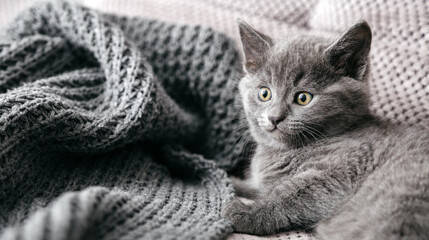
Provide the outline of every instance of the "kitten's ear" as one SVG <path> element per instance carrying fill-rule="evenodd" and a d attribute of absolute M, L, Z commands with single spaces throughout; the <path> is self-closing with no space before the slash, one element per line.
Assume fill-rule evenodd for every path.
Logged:
<path fill-rule="evenodd" d="M 324 52 L 326 58 L 330 65 L 333 66 L 334 70 L 339 73 L 359 80 L 362 80 L 367 70 L 368 57 L 372 38 L 371 30 L 367 22 L 362 20 L 351 27 L 337 40 L 330 46 Z"/>
<path fill-rule="evenodd" d="M 240 19 L 237 20 L 239 27 L 239 31 L 243 47 L 245 58 L 246 63 L 245 64 L 245 71 L 251 72 L 257 69 L 263 61 L 264 55 L 273 44 L 273 40 L 269 37 L 261 33 L 254 29 L 244 21 Z"/>

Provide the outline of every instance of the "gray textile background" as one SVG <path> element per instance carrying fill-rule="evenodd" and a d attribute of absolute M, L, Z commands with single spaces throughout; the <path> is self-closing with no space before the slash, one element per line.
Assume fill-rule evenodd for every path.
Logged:
<path fill-rule="evenodd" d="M 25 12 L 8 27 L 6 39 L 0 41 L 0 239 L 205 239 L 226 237 L 231 231 L 230 225 L 219 217 L 222 206 L 233 196 L 232 188 L 224 170 L 230 170 L 243 156 L 243 149 L 247 139 L 242 139 L 236 89 L 240 71 L 239 59 L 231 41 L 222 35 L 205 28 L 169 25 L 157 21 L 123 18 L 102 14 L 67 1 L 40 4 Z"/>

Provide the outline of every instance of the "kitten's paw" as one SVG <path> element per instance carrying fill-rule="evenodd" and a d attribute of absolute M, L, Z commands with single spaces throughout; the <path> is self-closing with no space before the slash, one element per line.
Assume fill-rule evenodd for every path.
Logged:
<path fill-rule="evenodd" d="M 255 230 L 254 224 L 255 224 L 252 214 L 252 206 L 245 204 L 239 199 L 234 199 L 224 208 L 222 213 L 223 217 L 230 221 L 232 225 L 235 232 L 254 234 L 259 234 Z"/>
<path fill-rule="evenodd" d="M 250 210 L 250 206 L 245 204 L 240 200 L 236 198 L 237 199 L 235 199 L 228 203 L 228 205 L 223 209 L 222 214 L 224 217 L 232 222 L 236 222 L 234 220 L 240 219 L 248 214 L 249 210 Z"/>

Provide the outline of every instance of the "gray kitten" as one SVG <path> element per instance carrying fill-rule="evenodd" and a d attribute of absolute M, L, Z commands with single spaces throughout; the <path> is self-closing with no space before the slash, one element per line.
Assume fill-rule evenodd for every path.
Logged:
<path fill-rule="evenodd" d="M 382 121 L 368 111 L 369 98 L 367 82 L 369 67 L 368 57 L 371 43 L 371 29 L 365 21 L 358 22 L 337 39 L 307 35 L 291 36 L 287 39 L 276 41 L 252 28 L 243 21 L 238 22 L 246 60 L 244 67 L 246 74 L 239 84 L 240 93 L 251 133 L 257 145 L 251 164 L 248 178 L 244 180 L 235 180 L 234 185 L 237 195 L 255 200 L 252 204 L 245 204 L 237 198 L 224 209 L 223 214 L 231 223 L 236 232 L 263 235 L 291 229 L 315 229 L 317 236 L 322 239 L 429 239 L 429 135 L 427 129 L 418 129 L 398 126 Z"/>

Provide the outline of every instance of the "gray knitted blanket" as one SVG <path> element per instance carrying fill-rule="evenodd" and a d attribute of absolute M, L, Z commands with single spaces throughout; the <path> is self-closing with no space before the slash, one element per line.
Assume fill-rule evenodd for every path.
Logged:
<path fill-rule="evenodd" d="M 244 155 L 244 143 L 236 97 L 236 86 L 240 73 L 239 59 L 231 40 L 207 28 L 171 25 L 151 20 L 125 18 L 102 14 L 67 1 L 40 4 L 19 16 L 7 30 L 7 38 L 1 39 L 0 50 L 0 239 L 216 239 L 226 237 L 232 230 L 226 221 L 220 218 L 220 210 L 233 195 L 232 187 L 224 171 L 230 170 Z"/>

